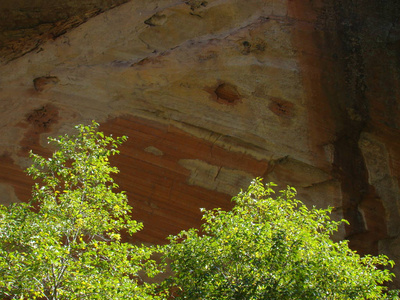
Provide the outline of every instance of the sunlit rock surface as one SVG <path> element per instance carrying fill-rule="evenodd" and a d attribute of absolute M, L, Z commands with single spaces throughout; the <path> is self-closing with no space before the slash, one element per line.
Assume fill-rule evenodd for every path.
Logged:
<path fill-rule="evenodd" d="M 81 1 L 65 0 L 61 1 L 17 1 L 0 4 L 0 62 L 0 202 L 5 203 L 28 200 L 32 181 L 22 172 L 30 163 L 27 157 L 29 149 L 44 155 L 50 153 L 45 137 L 72 132 L 73 125 L 96 120 L 102 124 L 102 130 L 115 135 L 128 135 L 129 139 L 114 162 L 122 171 L 115 179 L 128 194 L 136 218 L 144 222 L 145 229 L 133 238 L 143 242 L 164 243 L 166 236 L 201 223 L 200 207 L 231 208 L 230 198 L 257 176 L 285 185 L 290 184 L 298 189 L 300 199 L 310 205 L 335 207 L 333 215 L 335 219 L 347 218 L 351 225 L 341 229 L 334 238 L 348 238 L 353 248 L 362 253 L 386 253 L 400 265 L 400 226 L 399 203 L 400 147 L 399 131 L 400 5 L 396 0 L 382 2 L 371 0 L 354 1 L 336 0 L 317 1 L 299 0 L 217 0 Z M 395 270 L 400 278 L 400 266 Z"/>

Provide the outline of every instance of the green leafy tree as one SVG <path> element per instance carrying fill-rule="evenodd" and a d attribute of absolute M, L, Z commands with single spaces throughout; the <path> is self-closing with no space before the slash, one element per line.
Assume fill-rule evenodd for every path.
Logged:
<path fill-rule="evenodd" d="M 131 207 L 127 203 L 127 196 L 122 192 L 114 192 L 118 187 L 110 175 L 119 172 L 117 168 L 110 166 L 108 157 L 118 153 L 117 148 L 127 137 L 114 138 L 97 131 L 98 124 L 94 122 L 91 126 L 77 126 L 78 134 L 71 136 L 67 135 L 49 139 L 58 148 L 49 159 L 32 153 L 33 164 L 26 172 L 39 182 L 33 186 L 32 198 L 30 202 L 0 207 L 0 296 L 10 299 L 157 299 L 151 286 L 141 281 L 139 273 L 145 270 L 150 276 L 158 273 L 154 262 L 150 258 L 153 248 L 121 242 L 120 231 L 132 234 L 141 229 L 143 225 L 130 218 Z"/>
<path fill-rule="evenodd" d="M 166 249 L 166 255 L 171 261 L 171 267 L 175 275 L 169 279 L 169 284 L 175 287 L 172 294 L 175 298 L 186 299 L 241 299 L 245 300 L 260 299 L 397 299 L 397 291 L 388 292 L 383 283 L 391 280 L 393 274 L 380 267 L 394 264 L 384 256 L 360 256 L 349 248 L 346 241 L 334 242 L 330 239 L 331 234 L 336 231 L 340 223 L 330 220 L 329 215 L 331 209 L 309 209 L 295 198 L 296 190 L 289 187 L 274 198 L 273 184 L 262 185 L 261 179 L 256 179 L 246 191 L 233 198 L 236 204 L 232 211 L 224 211 L 217 209 L 209 211 L 203 210 L 205 222 L 201 231 L 190 229 L 170 238 L 170 244 Z"/>

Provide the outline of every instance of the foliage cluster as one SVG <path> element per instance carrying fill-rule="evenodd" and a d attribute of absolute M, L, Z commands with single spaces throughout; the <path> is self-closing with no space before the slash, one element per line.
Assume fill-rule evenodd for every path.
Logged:
<path fill-rule="evenodd" d="M 30 202 L 0 207 L 0 296 L 15 299 L 25 298 L 34 299 L 153 299 L 152 286 L 140 281 L 139 270 L 149 270 L 151 275 L 157 272 L 153 262 L 150 258 L 153 249 L 121 242 L 119 233 L 123 230 L 133 234 L 142 228 L 142 224 L 130 219 L 131 209 L 123 192 L 114 192 L 118 187 L 110 175 L 119 171 L 110 165 L 107 157 L 119 153 L 117 148 L 127 137 L 114 138 L 97 131 L 97 123 L 92 126 L 77 126 L 77 136 L 65 136 L 50 139 L 58 148 L 49 159 L 32 153 L 33 164 L 26 172 L 39 182 L 34 185 Z"/>
<path fill-rule="evenodd" d="M 167 256 L 172 260 L 171 266 L 176 275 L 169 280 L 181 291 L 178 295 L 183 299 L 363 299 L 381 299 L 389 297 L 382 283 L 391 280 L 392 274 L 386 269 L 377 269 L 377 265 L 385 266 L 394 264 L 385 255 L 361 257 L 348 247 L 347 241 L 334 242 L 329 238 L 341 222 L 332 221 L 329 217 L 330 209 L 309 209 L 295 198 L 296 192 L 294 188 L 289 187 L 273 197 L 272 183 L 266 185 L 258 178 L 252 182 L 248 190 L 233 198 L 236 204 L 232 211 L 223 211 L 219 209 L 204 212 L 204 224 L 200 233 L 194 228 L 169 238 L 171 242 L 167 247 Z"/>
<path fill-rule="evenodd" d="M 248 189 L 232 199 L 236 204 L 232 211 L 203 210 L 205 222 L 200 231 L 191 229 L 169 238 L 170 243 L 164 247 L 150 247 L 122 242 L 120 233 L 133 234 L 142 228 L 142 224 L 130 218 L 131 209 L 124 192 L 116 192 L 118 188 L 111 175 L 119 170 L 109 164 L 109 156 L 120 153 L 117 148 L 127 137 L 113 138 L 98 131 L 98 124 L 94 122 L 91 126 L 77 126 L 78 134 L 48 139 L 58 147 L 49 159 L 32 153 L 33 165 L 26 171 L 38 182 L 33 186 L 31 202 L 0 206 L 0 297 L 9 299 L 255 299 L 398 299 L 396 291 L 388 291 L 384 284 L 392 279 L 393 274 L 383 267 L 393 266 L 393 262 L 383 255 L 361 257 L 349 248 L 346 241 L 336 243 L 329 239 L 340 223 L 329 219 L 330 209 L 309 209 L 295 198 L 295 189 L 289 187 L 274 197 L 273 183 L 264 185 L 260 179 L 254 180 Z M 159 273 L 163 266 L 151 259 L 154 252 L 161 252 L 165 260 L 169 260 L 174 274 L 161 283 L 147 283 L 141 279 L 141 274 L 153 276 Z"/>

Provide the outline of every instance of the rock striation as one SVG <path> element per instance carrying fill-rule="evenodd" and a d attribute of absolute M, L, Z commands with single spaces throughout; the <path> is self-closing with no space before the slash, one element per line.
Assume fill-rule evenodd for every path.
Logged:
<path fill-rule="evenodd" d="M 351 1 L 339 0 L 249 0 L 245 1 L 223 0 L 151 0 L 147 1 L 103 0 L 78 1 L 74 0 L 28 2 L 23 0 L 0 4 L 0 25 L 3 29 L 0 37 L 0 202 L 7 203 L 29 200 L 31 181 L 22 171 L 29 165 L 28 153 L 30 149 L 45 156 L 49 151 L 45 137 L 71 132 L 73 125 L 97 120 L 105 132 L 130 136 L 114 163 L 122 170 L 116 180 L 127 193 L 134 208 L 134 217 L 144 222 L 145 228 L 134 239 L 151 243 L 164 243 L 166 236 L 201 223 L 199 207 L 231 208 L 230 198 L 257 176 L 263 176 L 266 180 L 296 186 L 301 200 L 320 207 L 334 206 L 334 219 L 347 218 L 351 226 L 342 227 L 335 237 L 349 239 L 352 247 L 361 253 L 386 254 L 398 263 L 396 285 L 400 286 L 400 212 L 399 208 L 400 144 L 399 84 L 400 80 L 400 4 L 395 0 L 381 2 L 370 0 Z"/>

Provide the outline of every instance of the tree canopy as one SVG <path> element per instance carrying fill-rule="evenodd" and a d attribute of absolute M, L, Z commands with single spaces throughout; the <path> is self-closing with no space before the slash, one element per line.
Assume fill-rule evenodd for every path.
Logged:
<path fill-rule="evenodd" d="M 49 159 L 32 153 L 33 165 L 26 171 L 38 182 L 33 186 L 31 202 L 14 204 L 9 207 L 0 206 L 0 296 L 15 299 L 155 299 L 151 285 L 141 281 L 139 272 L 145 270 L 152 275 L 158 271 L 150 257 L 154 249 L 121 242 L 121 229 L 132 235 L 142 228 L 142 224 L 131 219 L 130 214 L 131 210 L 124 192 L 114 192 L 118 187 L 110 175 L 119 172 L 117 168 L 110 166 L 109 156 L 119 153 L 117 148 L 127 137 L 114 138 L 97 131 L 98 124 L 94 123 L 90 126 L 77 125 L 78 134 L 48 139 L 58 147 Z"/>
<path fill-rule="evenodd" d="M 332 221 L 329 216 L 331 208 L 326 209 L 308 208 L 296 198 L 296 190 L 290 186 L 274 197 L 273 183 L 264 185 L 259 177 L 252 182 L 249 188 L 232 199 L 236 205 L 231 211 L 224 211 L 219 209 L 203 210 L 205 222 L 200 231 L 192 229 L 171 237 L 166 252 L 175 275 L 170 278 L 169 284 L 175 286 L 174 293 L 181 299 L 302 299 L 374 299 L 397 298 L 395 290 L 388 293 L 383 283 L 391 280 L 393 275 L 386 269 L 382 269 L 377 266 L 393 266 L 393 262 L 383 255 L 375 257 L 369 255 L 362 257 L 348 247 L 347 241 L 333 242 L 330 237 L 341 222 Z"/>

